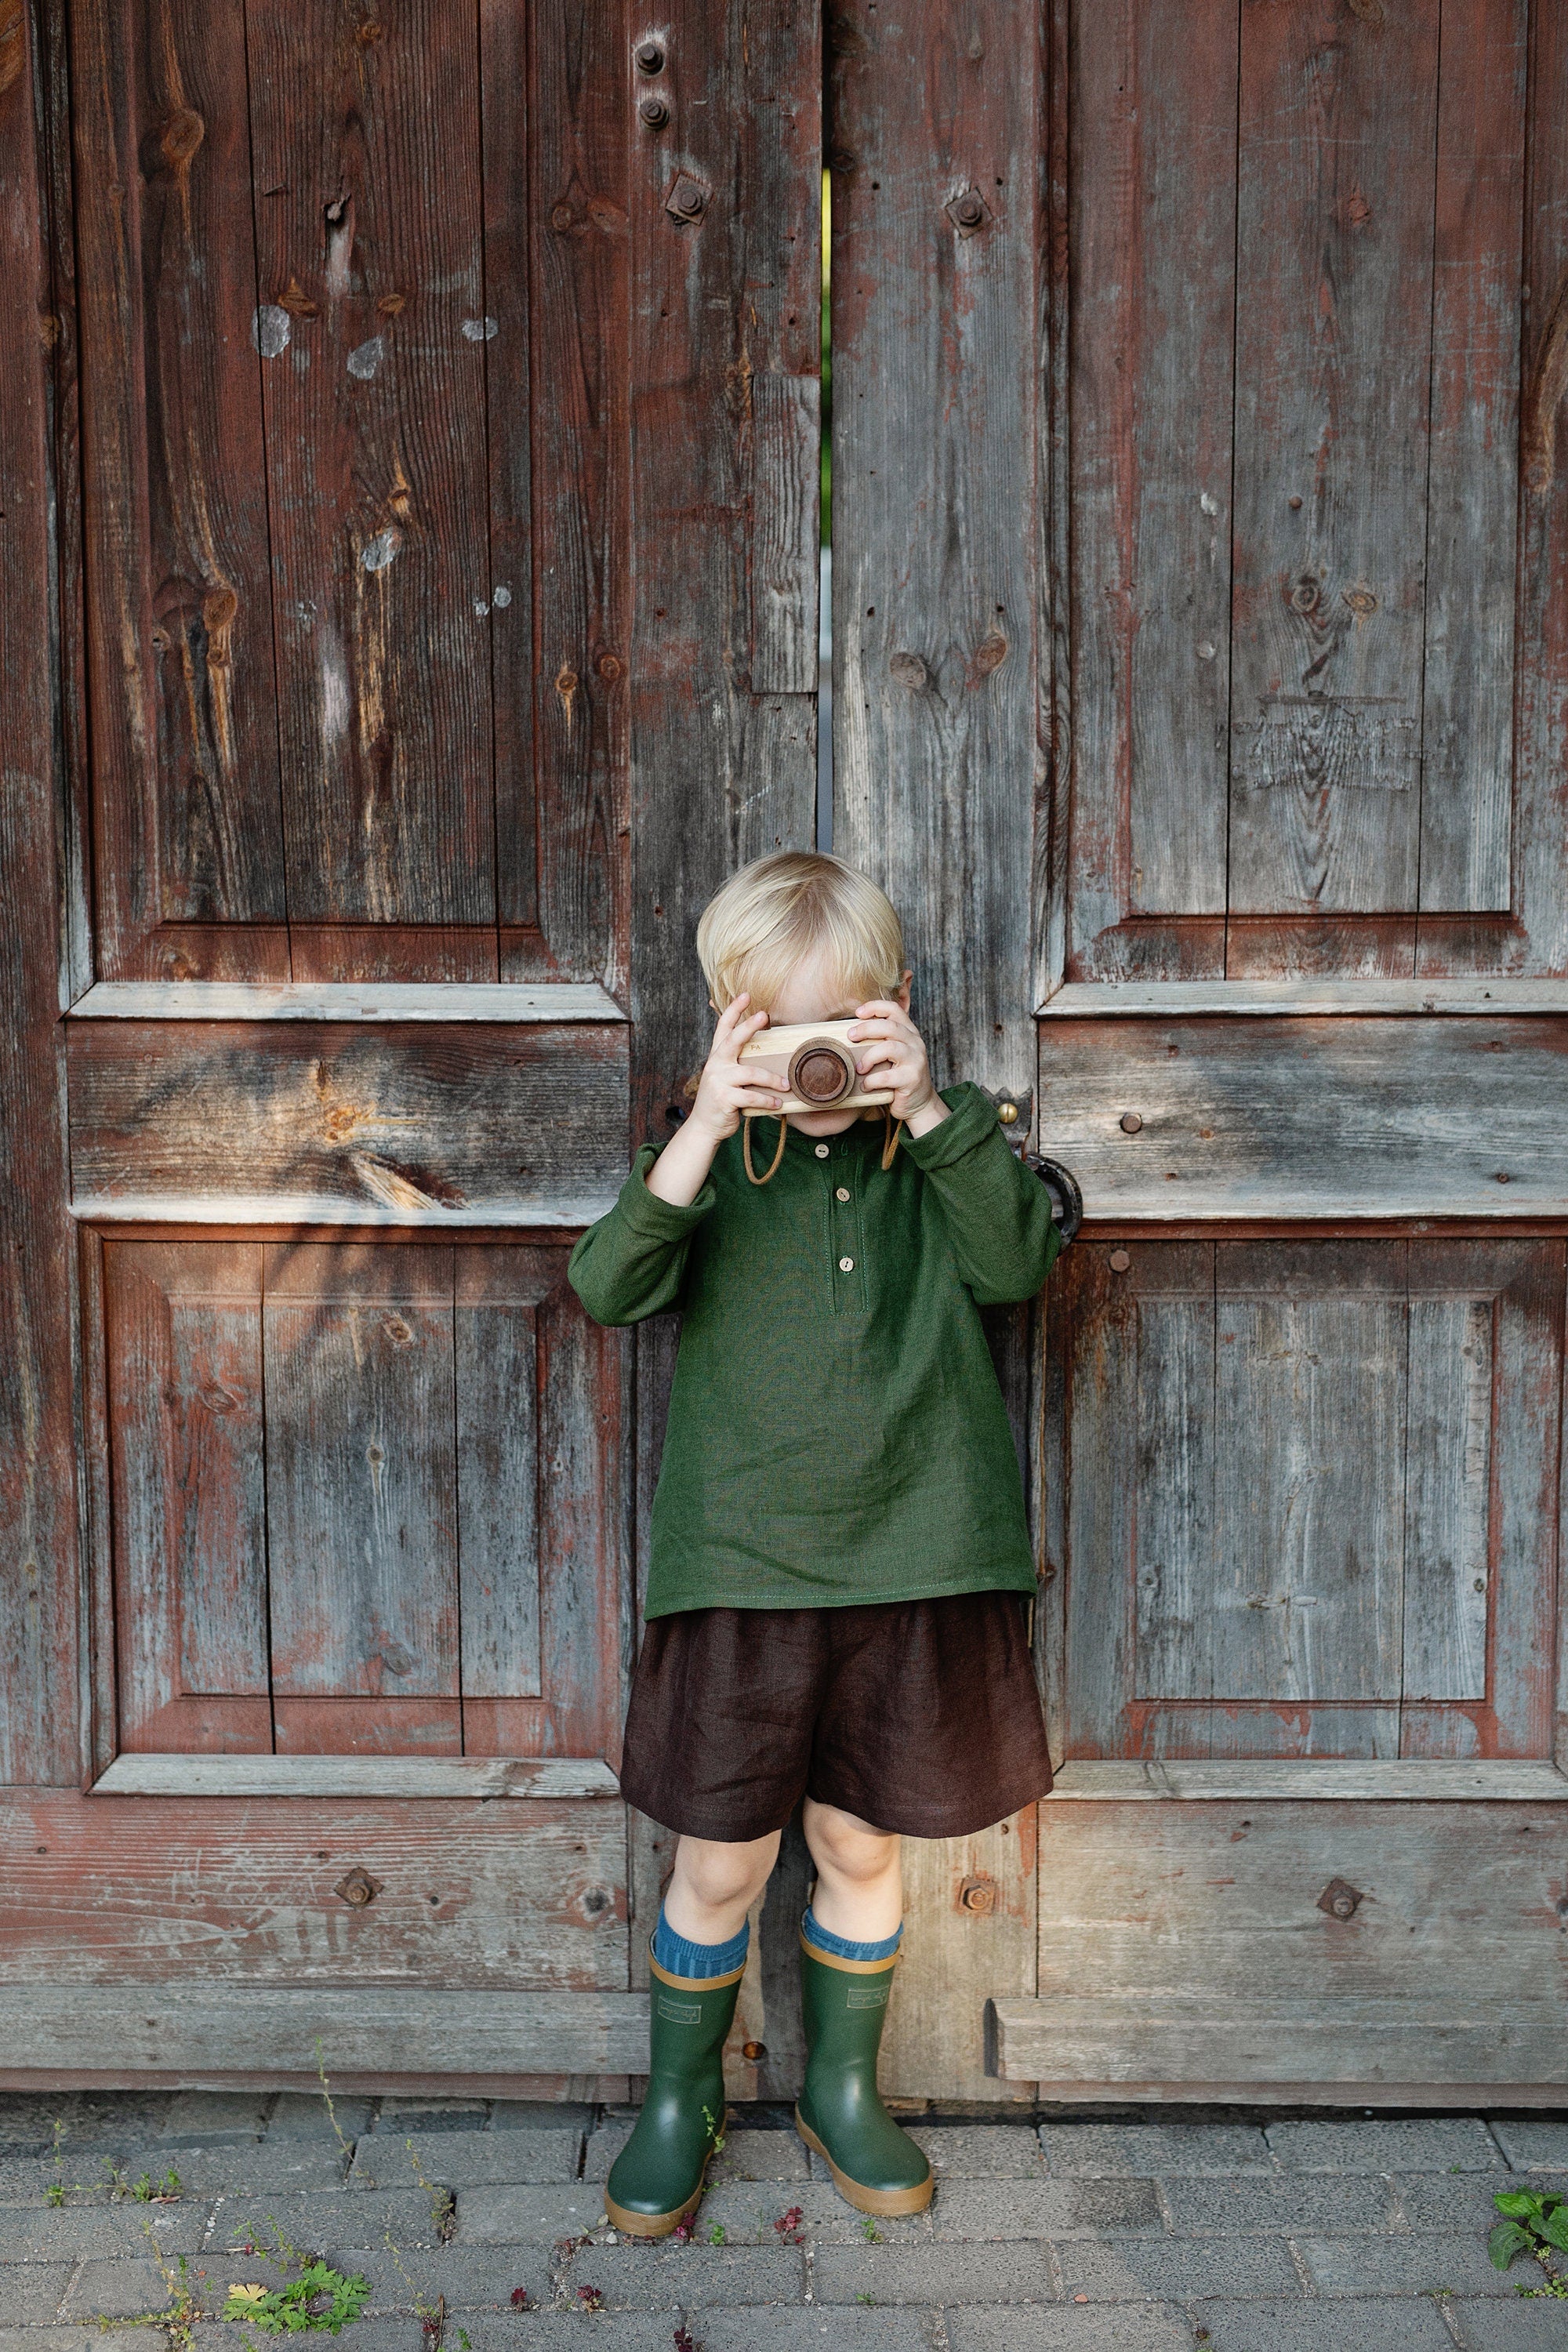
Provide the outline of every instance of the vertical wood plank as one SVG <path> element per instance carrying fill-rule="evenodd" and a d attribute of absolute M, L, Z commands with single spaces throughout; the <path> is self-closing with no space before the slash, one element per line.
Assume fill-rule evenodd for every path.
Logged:
<path fill-rule="evenodd" d="M 407 1701 L 450 1700 L 452 1706 L 406 1710 L 441 1728 L 434 1748 L 457 1745 L 458 1683 L 451 1248 L 431 1244 L 271 1244 L 266 1254 L 265 1360 L 271 1650 L 279 1748 L 318 1745 L 305 1727 L 319 1719 L 328 1748 L 334 1701 L 389 1700 L 388 1718 Z M 311 1701 L 289 1712 L 287 1743 L 282 1701 Z M 363 1708 L 343 1716 L 355 1723 L 375 1711 Z"/>
<path fill-rule="evenodd" d="M 1507 912 L 1511 901 L 1510 847 L 1517 545 L 1521 254 L 1525 124 L 1526 0 L 1442 0 L 1436 187 L 1419 895 L 1422 910 Z"/>
<path fill-rule="evenodd" d="M 99 833 L 100 967 L 107 975 L 163 975 L 173 954 L 182 975 L 213 967 L 191 933 L 161 942 L 153 934 L 163 924 L 280 923 L 287 912 L 272 660 L 273 623 L 260 390 L 243 0 L 162 0 L 155 9 L 119 0 L 108 6 L 73 7 L 90 667 Z M 286 976 L 278 934 L 262 929 L 247 943 L 247 977 Z"/>
<path fill-rule="evenodd" d="M 1417 1296 L 1413 1284 L 1409 1313 L 1409 1420 L 1405 1467 L 1407 1534 L 1405 1579 L 1403 1696 L 1407 1701 L 1485 1698 L 1486 1685 L 1493 1397 L 1493 1307 L 1490 1298 Z"/>
<path fill-rule="evenodd" d="M 1134 1629 L 1128 1574 L 1136 1539 L 1133 1482 L 1123 1474 L 1125 1433 L 1137 1426 L 1138 1283 L 1158 1255 L 1156 1248 L 1130 1248 L 1128 1270 L 1112 1269 L 1109 1245 L 1079 1243 L 1062 1260 L 1058 1276 L 1066 1337 L 1067 1509 L 1064 1614 L 1068 1686 L 1067 1717 L 1060 1752 L 1064 1759 L 1121 1754 L 1123 1709 L 1131 1689 Z"/>
<path fill-rule="evenodd" d="M 1553 1540 L 1561 1471 L 1560 1403 L 1563 1372 L 1564 1278 L 1568 1271 L 1568 1250 L 1561 1241 L 1469 1245 L 1466 1252 L 1477 1274 L 1496 1283 L 1500 1294 L 1495 1328 L 1494 1519 L 1491 1538 L 1491 1683 L 1495 1724 L 1488 1727 L 1488 1745 L 1500 1756 L 1542 1756 L 1551 1752 L 1553 1714 L 1554 1587 L 1562 1572 Z"/>
<path fill-rule="evenodd" d="M 634 838 L 632 949 L 633 1135 L 665 1134 L 664 1112 L 679 1081 L 703 1060 L 711 1024 L 693 945 L 701 906 L 733 868 L 776 845 L 806 846 L 816 836 L 816 673 L 800 694 L 760 692 L 751 677 L 752 571 L 760 463 L 779 454 L 759 433 L 755 386 L 764 375 L 816 383 L 820 365 L 820 22 L 807 0 L 769 0 L 717 13 L 695 0 L 676 0 L 657 33 L 665 61 L 657 77 L 639 77 L 627 56 L 620 133 L 631 151 L 633 553 L 637 656 L 632 692 Z M 637 118 L 637 101 L 655 83 L 670 120 L 656 131 Z M 816 453 L 792 444 L 803 499 L 815 497 Z"/>
<path fill-rule="evenodd" d="M 501 302 L 530 305 L 531 374 L 494 383 L 490 405 L 491 528 L 496 571 L 512 600 L 492 614 L 497 736 L 499 893 L 504 978 L 574 975 L 624 986 L 629 675 L 629 226 L 626 17 L 622 1 L 550 0 L 526 13 L 502 0 L 485 0 L 486 269 Z"/>
<path fill-rule="evenodd" d="M 260 292 L 281 347 L 263 373 L 277 605 L 278 697 L 292 916 L 302 920 L 493 925 L 496 915 L 485 429 L 485 376 L 516 362 L 485 309 L 479 152 L 479 47 L 472 16 L 458 38 L 448 14 L 427 1 L 382 19 L 331 0 L 253 0 L 248 11 Z"/>
<path fill-rule="evenodd" d="M 465 1246 L 457 1256 L 455 1331 L 461 1684 L 464 1699 L 538 1696 L 542 1693 L 537 1488 L 539 1476 L 538 1351 L 535 1309 L 560 1275 L 560 1251 Z"/>
<path fill-rule="evenodd" d="M 1038 171 L 1046 119 L 1040 23 L 995 0 L 984 0 L 960 16 L 942 9 L 844 11 L 837 34 L 832 82 L 835 569 L 834 766 L 836 848 L 885 887 L 902 918 L 920 1017 L 939 1076 L 1017 1088 L 1030 1083 L 1027 986 L 1033 923 L 1021 882 L 1032 868 L 1035 803 L 1046 782 L 1037 699 Z"/>
<path fill-rule="evenodd" d="M 132 1751 L 268 1752 L 272 1744 L 268 1681 L 260 1316 L 262 1259 L 257 1244 L 110 1244 L 106 1250 L 105 1300 L 121 1747 Z"/>
<path fill-rule="evenodd" d="M 1521 488 L 1514 866 L 1519 938 L 1500 942 L 1489 929 L 1450 941 L 1446 969 L 1568 971 L 1568 434 L 1557 414 L 1553 463 L 1526 456 Z M 1532 446 L 1541 444 L 1545 419 L 1537 410 L 1547 331 L 1568 289 L 1568 17 L 1556 8 L 1531 9 L 1524 277 L 1531 297 L 1525 311 L 1523 373 L 1527 431 Z"/>
<path fill-rule="evenodd" d="M 1219 1248 L 1216 1282 L 1215 1535 L 1211 1611 L 1214 1693 L 1218 1698 L 1328 1701 L 1399 1699 L 1402 1657 L 1407 1341 L 1403 1244 L 1233 1244 Z"/>
<path fill-rule="evenodd" d="M 68 1216 L 58 1012 L 61 980 L 58 832 L 63 784 L 54 721 L 56 635 L 51 602 L 49 387 L 40 317 L 51 315 L 38 162 L 37 10 L 13 7 L 0 30 L 0 477 L 5 484 L 0 544 L 0 677 L 5 682 L 6 720 L 0 772 L 0 1781 L 73 1785 L 79 1778 L 79 1497 L 74 1437 L 72 1338 L 76 1283 Z"/>
<path fill-rule="evenodd" d="M 1187 1265 L 1159 1270 L 1164 1276 L 1157 1292 L 1147 1286 L 1140 1291 L 1137 1375 L 1136 1552 L 1129 1564 L 1135 1581 L 1137 1633 L 1136 1695 L 1141 1697 L 1209 1699 L 1215 1692 L 1211 1588 L 1216 1561 L 1215 1493 L 1217 1444 L 1216 1341 L 1213 1252 L 1194 1249 L 1183 1254 Z M 1189 1290 L 1173 1286 L 1183 1272 L 1194 1285 Z"/>
<path fill-rule="evenodd" d="M 1037 1977 L 1037 1807 L 966 1839 L 907 1839 L 903 1845 L 905 1906 L 909 1929 L 902 1962 L 897 1972 L 882 2045 L 879 2082 L 884 2094 L 914 2098 L 1033 2101 L 1032 2084 L 1003 2082 L 986 2074 L 983 2039 L 986 1999 L 1033 1995 Z M 966 1907 L 965 1889 L 983 1908 Z"/>
<path fill-rule="evenodd" d="M 1229 754 L 1230 519 L 1234 364 L 1238 10 L 1217 0 L 1184 0 L 1178 7 L 1077 11 L 1072 64 L 1072 446 L 1074 797 L 1071 838 L 1074 971 L 1085 976 L 1131 970 L 1147 978 L 1200 976 L 1223 970 L 1223 933 L 1128 919 L 1225 914 Z"/>
<path fill-rule="evenodd" d="M 1242 11 L 1239 181 L 1230 906 L 1239 914 L 1395 911 L 1415 908 L 1417 877 L 1427 429 L 1429 414 L 1438 0 L 1392 11 L 1347 12 L 1334 0 L 1305 0 L 1299 7 Z"/>

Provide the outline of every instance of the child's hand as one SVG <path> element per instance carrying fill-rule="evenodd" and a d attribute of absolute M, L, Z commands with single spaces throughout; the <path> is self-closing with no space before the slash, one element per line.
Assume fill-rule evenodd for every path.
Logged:
<path fill-rule="evenodd" d="M 857 1066 L 870 1090 L 892 1089 L 891 1115 L 897 1119 L 908 1120 L 936 1102 L 924 1042 L 908 1013 L 896 1001 L 869 1001 L 857 1007 L 855 1022 L 848 1034 L 851 1043 L 867 1045 L 867 1052 L 858 1056 Z"/>
<path fill-rule="evenodd" d="M 743 1115 L 773 1115 L 779 1111 L 784 1097 L 774 1076 L 754 1065 L 742 1065 L 739 1060 L 740 1048 L 768 1023 L 766 1011 L 748 1013 L 749 994 L 743 991 L 732 1000 L 719 1017 L 710 1055 L 703 1069 L 689 1123 L 717 1142 L 736 1133 Z"/>

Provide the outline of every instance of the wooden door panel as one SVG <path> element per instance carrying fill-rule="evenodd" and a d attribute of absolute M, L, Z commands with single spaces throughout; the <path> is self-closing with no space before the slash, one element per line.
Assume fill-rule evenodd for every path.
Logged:
<path fill-rule="evenodd" d="M 1082 1244 L 1065 1264 L 1053 1331 L 1066 1360 L 1057 1440 L 1066 1465 L 1066 1686 L 1060 1736 L 1068 1756 L 1551 1756 L 1555 1535 L 1564 1253 L 1558 1241 Z"/>
<path fill-rule="evenodd" d="M 1515 597 L 1521 499 L 1520 417 L 1541 284 L 1557 285 L 1562 250 L 1521 266 L 1529 221 L 1560 221 L 1562 56 L 1554 37 L 1528 54 L 1525 0 L 1428 0 L 1398 18 L 1347 17 L 1332 0 L 1290 11 L 1243 11 L 1199 0 L 1176 10 L 1070 11 L 1067 231 L 1074 351 L 1069 390 L 1072 826 L 1061 875 L 1068 979 L 1502 969 L 1555 953 L 1563 860 L 1531 824 L 1544 644 Z"/>
<path fill-rule="evenodd" d="M 628 1039 L 621 1024 L 352 1025 L 307 1022 L 140 1022 L 83 1018 L 70 1023 L 68 1041 L 73 1171 L 79 1206 L 125 1213 L 261 1215 L 275 1221 L 406 1222 L 428 1215 L 489 1222 L 586 1223 L 608 1205 L 625 1173 Z"/>
<path fill-rule="evenodd" d="M 110 977 L 349 980 L 625 979 L 628 462 L 626 44 L 618 12 L 552 0 L 527 14 L 486 5 L 475 25 L 438 0 L 380 19 L 320 5 L 165 8 L 153 25 L 142 0 L 75 8 L 89 644 L 101 973 Z"/>
<path fill-rule="evenodd" d="M 355 1755 L 601 1755 L 617 1747 L 621 1659 L 623 1339 L 589 1324 L 565 1283 L 566 1246 L 375 1239 L 338 1244 L 112 1240 L 105 1247 L 105 1414 L 110 1461 L 120 1746 L 130 1751 Z"/>

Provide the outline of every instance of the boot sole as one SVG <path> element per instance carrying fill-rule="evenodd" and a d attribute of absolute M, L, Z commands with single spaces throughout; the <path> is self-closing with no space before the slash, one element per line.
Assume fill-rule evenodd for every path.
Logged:
<path fill-rule="evenodd" d="M 696 2211 L 705 2192 L 707 2172 L 714 2151 L 710 2147 L 704 2158 L 697 2188 L 682 2205 L 668 2212 L 656 2215 L 636 2212 L 623 2208 L 605 2193 L 605 2205 L 608 2221 L 621 2234 L 650 2239 L 659 2239 L 672 2234 L 683 2221 Z"/>
<path fill-rule="evenodd" d="M 797 2105 L 795 2114 L 795 2129 L 805 2146 L 827 2162 L 835 2186 L 840 2194 L 858 2210 L 886 2217 L 900 2216 L 924 2210 L 930 2206 L 934 2191 L 934 2178 L 929 2173 L 924 2182 L 902 2189 L 878 2189 L 858 2182 L 841 2169 L 821 2140 L 804 2121 Z"/>

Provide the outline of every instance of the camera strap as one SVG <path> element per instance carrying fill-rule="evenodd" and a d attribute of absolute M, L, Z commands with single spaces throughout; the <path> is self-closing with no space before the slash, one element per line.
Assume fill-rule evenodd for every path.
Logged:
<path fill-rule="evenodd" d="M 771 1181 L 780 1166 L 787 1139 L 787 1119 L 781 1116 L 779 1139 L 773 1158 L 765 1173 L 760 1176 L 755 1172 L 752 1157 L 752 1114 L 742 1114 L 742 1158 L 747 1177 L 753 1185 L 760 1186 Z M 902 1119 L 894 1121 L 885 1105 L 883 1111 L 885 1132 L 880 1164 L 884 1173 L 890 1168 L 905 1127 Z"/>

